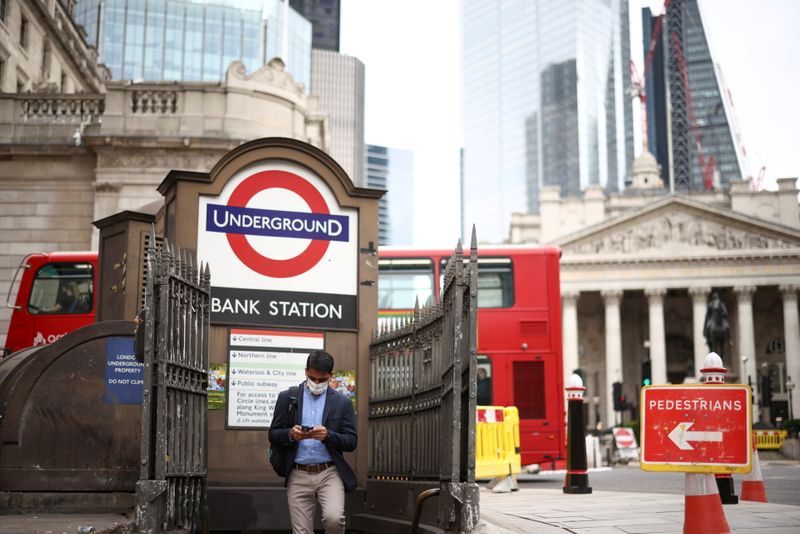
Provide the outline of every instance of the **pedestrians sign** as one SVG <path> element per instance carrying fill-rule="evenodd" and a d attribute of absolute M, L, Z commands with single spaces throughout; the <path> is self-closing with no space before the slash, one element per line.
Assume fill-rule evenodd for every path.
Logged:
<path fill-rule="evenodd" d="M 661 385 L 643 387 L 641 395 L 641 469 L 648 471 L 670 471 L 716 473 L 747 473 L 751 471 L 752 451 L 752 429 L 751 391 L 748 385 L 731 384 L 727 385 L 696 384 L 692 385 Z"/>

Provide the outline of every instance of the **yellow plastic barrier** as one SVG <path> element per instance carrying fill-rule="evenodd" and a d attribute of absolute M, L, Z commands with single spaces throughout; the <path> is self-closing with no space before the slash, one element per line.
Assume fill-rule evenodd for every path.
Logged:
<path fill-rule="evenodd" d="M 786 430 L 760 430 L 754 430 L 756 444 L 756 448 L 762 450 L 772 449 L 776 450 L 781 448 L 788 434 Z"/>
<path fill-rule="evenodd" d="M 487 479 L 521 473 L 521 467 L 519 417 L 517 407 L 479 406 L 477 410 L 476 441 L 476 479 Z"/>

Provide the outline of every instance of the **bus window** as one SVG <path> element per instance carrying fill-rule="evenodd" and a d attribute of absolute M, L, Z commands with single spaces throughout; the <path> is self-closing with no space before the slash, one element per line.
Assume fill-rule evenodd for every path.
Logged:
<path fill-rule="evenodd" d="M 513 383 L 514 405 L 518 408 L 520 419 L 546 419 L 545 400 L 545 376 L 544 361 L 514 361 L 513 366 Z"/>
<path fill-rule="evenodd" d="M 492 406 L 492 379 L 491 360 L 485 356 L 478 356 L 477 361 L 477 405 L 482 406 Z"/>
<path fill-rule="evenodd" d="M 510 258 L 478 258 L 478 308 L 511 308 L 514 303 L 514 286 L 512 268 L 512 262 Z M 444 273 L 447 260 L 441 260 L 441 274 Z M 443 282 L 443 274 L 440 277 L 440 288 Z"/>
<path fill-rule="evenodd" d="M 93 278 L 91 265 L 87 263 L 61 263 L 59 264 L 48 264 L 39 269 L 34 278 L 28 303 L 28 311 L 32 314 L 84 314 L 91 311 L 92 305 Z"/>
<path fill-rule="evenodd" d="M 433 299 L 434 283 L 433 262 L 429 259 L 417 259 L 395 258 L 393 259 L 379 259 L 379 271 L 378 292 L 380 309 L 413 309 L 417 300 L 422 307 Z"/>

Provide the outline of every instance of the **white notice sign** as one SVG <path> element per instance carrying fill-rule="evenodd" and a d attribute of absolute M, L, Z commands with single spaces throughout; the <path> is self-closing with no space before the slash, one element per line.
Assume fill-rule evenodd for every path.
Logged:
<path fill-rule="evenodd" d="M 229 345 L 227 423 L 227 428 L 267 429 L 272 420 L 275 403 L 280 392 L 298 384 L 305 379 L 305 365 L 310 350 L 324 349 L 324 334 L 319 333 L 242 329 L 231 329 L 229 333 Z"/>

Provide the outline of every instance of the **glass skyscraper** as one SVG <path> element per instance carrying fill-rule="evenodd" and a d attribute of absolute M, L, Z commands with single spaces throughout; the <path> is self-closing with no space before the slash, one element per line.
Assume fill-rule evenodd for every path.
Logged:
<path fill-rule="evenodd" d="M 374 145 L 367 145 L 367 187 L 386 189 L 387 193 L 379 200 L 379 244 L 384 246 L 393 245 L 413 245 L 413 153 L 409 151 Z"/>
<path fill-rule="evenodd" d="M 339 52 L 341 8 L 340 0 L 290 0 L 290 6 L 312 23 L 313 30 L 312 47 L 316 49 L 321 49 Z"/>
<path fill-rule="evenodd" d="M 507 237 L 512 212 L 538 213 L 539 189 L 546 185 L 560 186 L 562 195 L 577 195 L 589 184 L 599 184 L 614 192 L 623 188 L 627 170 L 633 158 L 632 101 L 624 94 L 630 83 L 629 66 L 630 51 L 627 0 L 462 0 L 463 18 L 463 103 L 464 154 L 462 179 L 464 236 L 474 222 L 481 238 L 498 243 Z"/>
<path fill-rule="evenodd" d="M 672 0 L 665 15 L 653 17 L 648 8 L 643 10 L 643 47 L 646 54 L 659 20 L 663 23 L 657 40 L 651 69 L 650 80 L 646 80 L 649 148 L 665 170 L 664 181 L 678 191 L 695 190 L 699 191 L 713 187 L 726 189 L 732 180 L 742 179 L 742 175 L 714 63 L 711 56 L 697 0 Z M 697 148 L 699 144 L 707 172 L 702 172 Z"/>
<path fill-rule="evenodd" d="M 74 20 L 86 30 L 88 43 L 97 47 L 100 59 L 111 71 L 112 79 L 158 81 L 221 81 L 231 61 L 243 61 L 248 73 L 252 73 L 274 57 L 281 57 L 295 80 L 309 87 L 311 64 L 311 24 L 282 0 L 77 0 Z"/>

